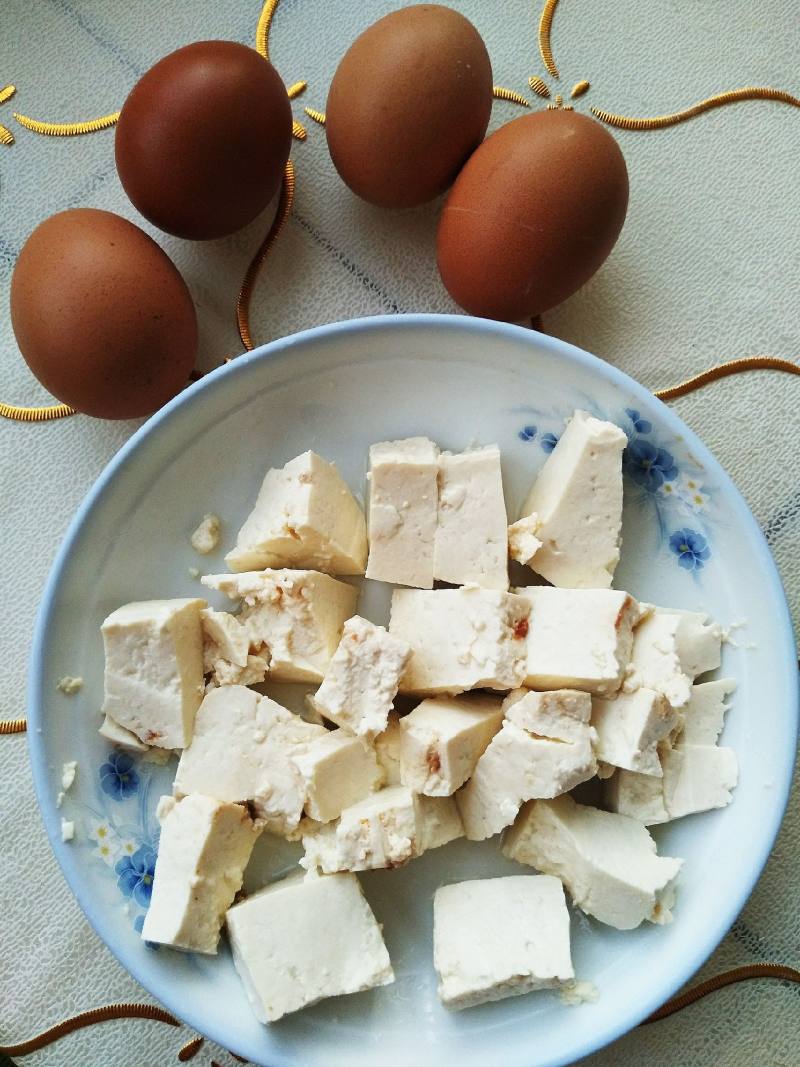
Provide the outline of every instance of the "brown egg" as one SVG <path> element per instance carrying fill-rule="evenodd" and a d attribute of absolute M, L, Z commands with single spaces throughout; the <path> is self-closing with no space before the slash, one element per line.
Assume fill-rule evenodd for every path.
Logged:
<path fill-rule="evenodd" d="M 492 70 L 485 44 L 473 25 L 458 12 L 439 5 L 423 4 L 403 8 L 379 20 L 358 37 L 340 62 L 330 87 L 326 111 L 326 133 L 332 161 L 343 180 L 358 196 L 375 205 L 396 208 L 412 207 L 430 200 L 449 188 L 464 162 L 484 138 L 492 105 Z"/>
<path fill-rule="evenodd" d="M 10 296 L 12 325 L 22 354 L 35 376 L 56 398 L 83 413 L 103 418 L 130 418 L 151 414 L 185 386 L 194 364 L 198 337 L 195 310 L 186 285 L 170 259 L 150 237 L 132 223 L 110 212 L 85 208 L 59 212 L 36 227 L 19 254 L 12 278 Z"/>
<path fill-rule="evenodd" d="M 291 109 L 284 84 L 275 69 L 256 51 L 239 43 L 207 40 L 184 47 L 161 59 L 135 85 L 122 108 L 115 135 L 116 164 L 121 183 L 134 206 L 155 226 L 177 236 L 195 240 L 223 237 L 245 226 L 265 207 L 278 188 L 291 145 Z"/>
<path fill-rule="evenodd" d="M 469 159 L 445 202 L 437 233 L 437 257 L 442 280 L 453 299 L 471 314 L 513 322 L 542 313 L 566 299 L 590 279 L 611 252 L 624 223 L 628 199 L 627 167 L 617 142 L 597 121 L 571 110 L 543 110 L 514 120 L 493 133 Z"/>

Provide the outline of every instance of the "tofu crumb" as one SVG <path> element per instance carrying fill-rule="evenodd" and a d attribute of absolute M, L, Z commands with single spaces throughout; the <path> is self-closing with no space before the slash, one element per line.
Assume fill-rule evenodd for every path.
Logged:
<path fill-rule="evenodd" d="M 213 513 L 207 513 L 191 536 L 190 541 L 193 548 L 198 554 L 205 555 L 211 553 L 218 547 L 220 541 L 221 523 L 219 516 Z"/>
<path fill-rule="evenodd" d="M 82 677 L 63 676 L 58 682 L 56 688 L 66 695 L 73 695 L 79 691 L 83 686 L 84 682 Z"/>
<path fill-rule="evenodd" d="M 56 799 L 56 808 L 60 808 L 62 804 L 66 794 L 62 791 L 58 791 Z"/>
<path fill-rule="evenodd" d="M 63 842 L 73 841 L 75 829 L 74 822 L 62 818 L 61 823 L 61 836 Z"/>
<path fill-rule="evenodd" d="M 578 980 L 577 979 L 566 983 L 559 988 L 559 998 L 565 1003 L 571 1005 L 578 1005 L 584 1003 L 595 1003 L 599 998 L 599 991 L 595 985 L 591 982 Z"/>
<path fill-rule="evenodd" d="M 200 577 L 200 571 L 197 567 L 193 566 L 189 566 L 187 569 L 189 577 L 196 579 Z"/>
<path fill-rule="evenodd" d="M 75 779 L 77 768 L 77 761 L 68 761 L 63 764 L 61 780 L 62 788 L 65 792 L 70 789 Z"/>

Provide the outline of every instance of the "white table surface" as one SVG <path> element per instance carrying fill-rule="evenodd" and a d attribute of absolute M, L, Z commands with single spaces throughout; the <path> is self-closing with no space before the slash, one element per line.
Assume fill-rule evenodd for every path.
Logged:
<path fill-rule="evenodd" d="M 668 130 L 617 133 L 631 172 L 631 202 L 625 229 L 611 258 L 588 287 L 544 318 L 546 329 L 613 362 L 655 390 L 723 360 L 759 353 L 800 359 L 797 276 L 800 272 L 800 111 L 760 100 L 727 107 Z M 119 186 L 113 163 L 113 132 L 66 140 L 37 137 L 14 124 L 12 110 L 50 121 L 85 119 L 117 109 L 135 80 L 161 55 L 192 40 L 218 37 L 252 42 L 259 0 L 193 3 L 5 0 L 0 31 L 0 84 L 15 83 L 18 96 L 0 108 L 0 122 L 14 128 L 17 144 L 0 148 L 0 274 L 5 292 L 25 235 L 45 216 L 69 206 L 94 206 L 114 210 L 141 223 Z M 577 106 L 645 116 L 673 111 L 720 91 L 753 84 L 795 91 L 800 29 L 793 0 L 760 5 L 718 0 L 644 4 L 639 0 L 563 0 L 554 20 L 553 47 L 566 91 L 582 77 L 593 85 Z M 437 278 L 433 254 L 437 204 L 408 213 L 380 212 L 354 200 L 334 174 L 321 129 L 308 120 L 309 140 L 293 147 L 298 186 L 292 217 L 256 290 L 251 328 L 260 342 L 306 327 L 365 314 L 455 310 Z M 0 970 L 0 1044 L 21 1039 L 77 1011 L 120 1000 L 150 1000 L 91 931 L 51 856 L 34 799 L 24 736 L 0 737 L 0 892 L 3 946 Z M 0 719 L 22 716 L 30 634 L 42 585 L 69 518 L 103 466 L 138 425 L 73 418 L 37 426 L 0 421 L 0 533 L 2 577 Z M 800 380 L 772 373 L 753 373 L 715 384 L 673 405 L 711 447 L 746 496 L 774 551 L 797 622 L 800 599 L 800 500 L 797 431 Z M 796 988 L 774 982 L 748 982 L 715 994 L 676 1016 L 638 1031 L 583 1063 L 601 1065 L 786 1065 L 800 1062 Z M 743 914 L 700 975 L 706 977 L 733 966 L 767 960 L 799 966 L 800 816 L 795 795 L 772 857 Z M 339 57 L 361 29 L 397 4 L 381 0 L 282 0 L 272 31 L 271 55 L 287 84 L 304 78 L 310 86 L 293 108 L 301 120 L 303 105 L 324 109 L 327 87 Z M 268 224 L 272 208 L 252 226 L 227 240 L 198 245 L 156 235 L 184 273 L 199 308 L 203 368 L 240 351 L 232 307 L 248 259 Z M 127 1020 L 91 1027 L 19 1062 L 36 1066 L 170 1064 L 191 1034 L 152 1022 Z M 471 17 L 487 40 L 497 83 L 526 92 L 529 74 L 545 75 L 535 43 L 539 7 L 528 0 L 455 0 L 452 5 Z M 48 401 L 19 356 L 7 316 L 0 318 L 0 401 L 34 404 Z M 207 1045 L 195 1063 L 235 1064 L 223 1051 Z M 515 105 L 497 102 L 494 126 L 522 113 Z"/>

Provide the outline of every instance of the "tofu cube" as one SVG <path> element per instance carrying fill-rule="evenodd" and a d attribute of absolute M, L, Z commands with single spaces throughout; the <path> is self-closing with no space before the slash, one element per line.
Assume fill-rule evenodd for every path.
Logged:
<path fill-rule="evenodd" d="M 471 775 L 477 762 L 502 724 L 503 716 L 501 699 L 472 693 L 468 696 L 428 698 L 401 720 L 400 771 L 402 784 L 417 793 L 439 797 L 452 795 Z"/>
<path fill-rule="evenodd" d="M 547 459 L 523 506 L 523 516 L 536 516 L 535 536 L 542 541 L 541 546 L 525 563 L 556 587 L 609 589 L 620 555 L 623 494 L 622 471 L 622 454 L 628 440 L 624 432 L 612 423 L 602 421 L 582 411 L 575 411 L 554 449 Z"/>
<path fill-rule="evenodd" d="M 508 544 L 510 557 L 523 565 L 529 565 L 543 544 L 538 535 L 540 523 L 536 513 L 523 517 L 508 527 Z"/>
<path fill-rule="evenodd" d="M 541 693 L 519 690 L 509 695 L 503 706 L 507 719 L 478 762 L 472 777 L 456 796 L 467 838 L 471 840 L 483 840 L 497 833 L 514 821 L 522 804 L 531 798 L 557 796 L 594 776 L 598 768 L 592 745 L 597 736 L 589 723 L 592 699 L 584 692 L 568 690 Z"/>
<path fill-rule="evenodd" d="M 160 805 L 159 812 L 163 817 L 150 904 L 141 933 L 144 940 L 180 949 L 208 954 L 216 954 L 220 930 L 226 913 L 242 884 L 243 874 L 259 832 L 243 806 L 218 801 L 204 795 L 193 795 L 176 803 L 170 798 Z"/>
<path fill-rule="evenodd" d="M 312 451 L 308 451 L 288 462 L 283 468 L 270 469 L 265 476 L 253 510 L 239 532 L 235 548 L 224 557 L 232 571 L 243 572 L 264 568 L 295 567 L 321 571 L 330 574 L 355 575 L 364 573 L 367 554 L 366 527 L 363 512 L 336 467 Z"/>
<path fill-rule="evenodd" d="M 464 836 L 464 829 L 455 799 L 451 796 L 431 797 L 419 794 L 416 798 L 420 828 L 421 851 L 437 848 Z"/>
<path fill-rule="evenodd" d="M 619 690 L 629 664 L 633 642 L 633 628 L 639 618 L 639 605 L 629 594 L 618 590 L 562 589 L 540 586 L 514 590 L 531 606 L 527 638 L 527 664 L 524 685 L 535 690 L 576 689 L 610 697 Z"/>
<path fill-rule="evenodd" d="M 266 570 L 233 574 L 207 575 L 202 580 L 206 586 L 220 591 L 233 600 L 241 599 L 242 606 L 237 618 L 248 632 L 250 653 L 262 656 L 265 647 L 269 654 L 269 681 L 320 682 L 339 643 L 344 622 L 354 614 L 358 597 L 358 589 L 320 572 L 308 570 Z"/>
<path fill-rule="evenodd" d="M 507 857 L 559 878 L 577 906 L 600 921 L 621 930 L 633 929 L 646 920 L 662 924 L 671 920 L 670 910 L 675 898 L 674 882 L 683 864 L 681 859 L 657 856 L 655 843 L 645 827 L 634 819 L 576 803 L 571 797 L 564 795 L 552 800 L 536 800 L 527 804 L 506 836 L 503 851 Z"/>
<path fill-rule="evenodd" d="M 692 682 L 696 676 L 719 667 L 721 660 L 721 629 L 717 624 L 708 623 L 705 615 L 672 609 L 654 608 L 648 604 L 645 615 L 636 627 L 631 660 L 631 677 L 626 683 L 627 688 L 643 686 L 661 691 L 674 708 L 681 709 L 687 705 L 691 696 Z"/>
<path fill-rule="evenodd" d="M 235 966 L 257 1019 L 263 1023 L 274 1022 L 285 1015 L 332 996 L 354 993 L 394 982 L 394 975 L 380 929 L 354 875 L 341 874 L 317 878 L 290 877 L 266 888 L 232 907 L 227 914 L 227 927 Z"/>
<path fill-rule="evenodd" d="M 730 678 L 692 685 L 690 699 L 684 710 L 683 728 L 678 740 L 678 744 L 693 745 L 716 745 L 723 728 L 725 713 L 730 709 L 724 700 L 736 690 L 736 682 Z"/>
<path fill-rule="evenodd" d="M 434 544 L 437 526 L 439 451 L 437 446 L 427 438 L 417 437 L 398 441 L 377 443 L 370 448 L 370 488 L 368 518 L 369 556 L 366 571 L 367 578 L 403 585 L 431 589 L 434 576 Z"/>
<path fill-rule="evenodd" d="M 322 684 L 313 699 L 316 709 L 328 719 L 360 736 L 370 738 L 386 729 L 389 714 L 400 683 L 400 679 L 411 655 L 411 648 L 405 640 L 389 634 L 386 629 L 355 615 L 344 624 L 341 640 L 325 672 Z"/>
<path fill-rule="evenodd" d="M 668 822 L 670 818 L 664 803 L 663 778 L 623 769 L 619 769 L 604 780 L 602 786 L 603 804 L 610 812 L 628 816 L 647 826 Z"/>
<path fill-rule="evenodd" d="M 101 626 L 105 652 L 105 690 L 103 712 L 146 744 L 171 749 L 186 747 L 191 740 L 195 715 L 203 696 L 203 651 L 200 611 L 208 605 L 202 599 L 176 599 L 129 603 L 110 614 Z"/>
<path fill-rule="evenodd" d="M 343 809 L 355 803 L 380 787 L 384 776 L 374 750 L 363 741 L 344 730 L 337 729 L 316 738 L 303 747 L 303 751 L 290 757 L 299 771 L 305 786 L 305 810 L 312 819 L 324 823 L 338 818 Z"/>
<path fill-rule="evenodd" d="M 662 772 L 658 751 L 659 742 L 665 740 L 678 724 L 680 716 L 663 694 L 649 688 L 641 688 L 631 693 L 620 693 L 611 699 L 593 698 L 592 724 L 597 732 L 596 752 L 598 759 L 610 765 L 660 777 Z"/>
<path fill-rule="evenodd" d="M 258 656 L 249 653 L 249 633 L 235 615 L 206 608 L 201 613 L 203 636 L 203 658 L 204 672 L 211 685 L 254 685 L 264 682 L 269 664 L 269 652 L 265 647 Z"/>
<path fill-rule="evenodd" d="M 401 785 L 400 756 L 400 749 L 402 734 L 400 723 L 400 717 L 395 710 L 389 713 L 386 729 L 374 737 L 373 743 L 378 761 L 384 772 L 385 786 L 394 786 Z"/>
<path fill-rule="evenodd" d="M 563 984 L 574 977 L 570 953 L 570 922 L 562 887 L 558 879 L 544 875 L 524 875 L 469 881 L 439 887 L 434 895 L 434 965 L 439 977 L 439 997 L 445 1007 L 456 1010 Z"/>
<path fill-rule="evenodd" d="M 507 690 L 520 685 L 525 676 L 529 605 L 525 598 L 498 591 L 469 586 L 458 589 L 426 591 L 396 590 L 392 597 L 389 633 L 408 642 L 413 653 L 400 683 L 400 692 L 422 695 L 455 694 L 476 688 Z"/>
<path fill-rule="evenodd" d="M 504 498 L 499 449 L 496 444 L 456 454 L 443 452 L 439 461 L 439 498 L 438 521 L 434 544 L 434 578 L 457 585 L 472 583 L 489 589 L 508 590 L 508 547 L 507 516 Z"/>
<path fill-rule="evenodd" d="M 697 677 L 718 668 L 721 662 L 722 628 L 719 624 L 711 621 L 705 613 L 666 608 L 656 608 L 654 612 L 664 614 L 677 614 L 680 618 L 678 633 L 678 654 L 683 671 L 693 680 Z"/>
<path fill-rule="evenodd" d="M 201 793 L 221 801 L 252 802 L 255 813 L 271 832 L 288 835 L 297 828 L 306 800 L 306 781 L 291 757 L 304 754 L 312 742 L 328 735 L 324 727 L 308 723 L 270 699 L 242 686 L 231 685 L 210 690 L 198 712 L 193 742 L 182 753 L 176 773 L 173 789 L 176 796 Z"/>
<path fill-rule="evenodd" d="M 302 838 L 305 854 L 301 862 L 308 871 L 318 869 L 327 874 L 339 871 L 355 871 L 397 867 L 422 854 L 424 847 L 423 817 L 418 797 L 403 786 L 382 789 L 344 810 L 337 822 L 308 825 Z"/>
<path fill-rule="evenodd" d="M 143 753 L 148 751 L 148 746 L 142 742 L 133 732 L 123 727 L 107 714 L 98 731 L 104 738 L 119 748 L 133 753 Z"/>

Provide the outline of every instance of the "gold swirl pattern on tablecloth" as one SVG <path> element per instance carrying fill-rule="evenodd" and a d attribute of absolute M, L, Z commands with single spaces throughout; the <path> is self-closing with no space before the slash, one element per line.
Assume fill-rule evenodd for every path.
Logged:
<path fill-rule="evenodd" d="M 116 124 L 119 118 L 120 111 L 116 111 L 106 115 L 86 121 L 69 123 L 54 123 L 37 120 L 14 111 L 13 116 L 18 123 L 30 131 L 41 135 L 55 137 L 65 137 L 78 136 L 104 130 Z"/>
<path fill-rule="evenodd" d="M 145 1019 L 161 1022 L 176 1027 L 181 1025 L 178 1019 L 158 1006 L 138 1003 L 119 1003 L 105 1006 L 82 1012 L 55 1025 L 27 1040 L 9 1045 L 0 1045 L 0 1053 L 10 1056 L 17 1055 L 27 1055 L 46 1047 L 63 1037 L 78 1030 L 95 1024 L 117 1019 Z"/>
<path fill-rule="evenodd" d="M 525 107 L 530 108 L 530 102 L 520 93 L 515 90 L 500 86 L 495 85 L 493 88 L 493 97 L 496 99 L 512 102 Z"/>
<path fill-rule="evenodd" d="M 560 77 L 558 68 L 553 57 L 550 38 L 554 13 L 559 0 L 545 0 L 544 6 L 540 18 L 538 32 L 538 41 L 540 54 L 545 67 L 554 78 Z"/>
<path fill-rule="evenodd" d="M 735 968 L 707 980 L 681 994 L 675 995 L 640 1024 L 647 1025 L 666 1018 L 703 998 L 707 995 L 732 984 L 748 980 L 762 978 L 771 978 L 800 984 L 800 971 L 792 967 L 773 963 L 759 963 Z"/>
<path fill-rule="evenodd" d="M 800 365 L 785 359 L 760 355 L 736 359 L 718 365 L 695 375 L 674 386 L 654 391 L 654 395 L 663 401 L 668 401 L 684 396 L 720 379 L 742 373 L 757 370 L 773 370 L 800 376 Z"/>
<path fill-rule="evenodd" d="M 767 87 L 744 87 L 711 96 L 690 107 L 680 111 L 659 116 L 639 118 L 619 115 L 594 107 L 590 109 L 593 115 L 601 121 L 616 128 L 639 131 L 659 129 L 676 125 L 703 113 L 726 105 L 743 101 L 761 99 L 776 101 L 800 108 L 800 99 L 787 92 Z"/>
<path fill-rule="evenodd" d="M 26 732 L 27 728 L 27 720 L 23 718 L 8 720 L 0 720 L 0 736 L 22 733 Z"/>

